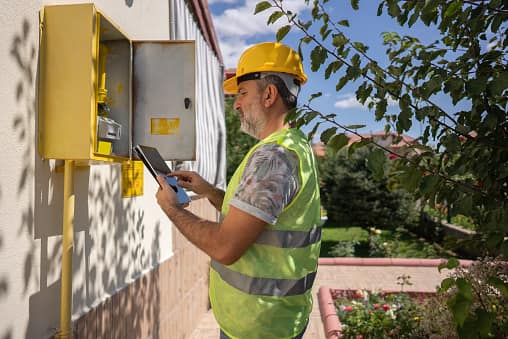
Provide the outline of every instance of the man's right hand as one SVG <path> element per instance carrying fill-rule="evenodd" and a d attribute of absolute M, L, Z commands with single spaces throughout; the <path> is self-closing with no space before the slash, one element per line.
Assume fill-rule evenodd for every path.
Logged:
<path fill-rule="evenodd" d="M 213 205 L 220 212 L 222 207 L 225 191 L 215 187 L 202 178 L 200 175 L 195 172 L 191 171 L 174 171 L 168 175 L 177 177 L 178 181 L 178 185 L 183 188 L 190 190 L 199 195 L 205 196 Z"/>
<path fill-rule="evenodd" d="M 214 187 L 200 176 L 200 175 L 193 171 L 174 171 L 169 174 L 169 176 L 176 176 L 178 180 L 178 185 L 183 188 L 190 190 L 197 194 L 204 195 L 206 196 L 209 191 Z"/>

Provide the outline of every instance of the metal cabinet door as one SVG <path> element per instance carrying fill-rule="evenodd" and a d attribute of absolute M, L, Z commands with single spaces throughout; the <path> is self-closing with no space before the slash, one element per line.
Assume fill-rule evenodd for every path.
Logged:
<path fill-rule="evenodd" d="M 133 146 L 138 144 L 156 147 L 165 160 L 194 160 L 196 147 L 195 76 L 195 41 L 132 41 L 133 60 L 132 69 L 132 126 Z"/>

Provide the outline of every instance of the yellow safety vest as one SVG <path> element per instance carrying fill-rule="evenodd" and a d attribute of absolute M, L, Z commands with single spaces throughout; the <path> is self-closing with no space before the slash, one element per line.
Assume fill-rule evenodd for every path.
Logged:
<path fill-rule="evenodd" d="M 275 225 L 268 225 L 252 246 L 233 265 L 224 265 L 212 260 L 210 274 L 210 298 L 214 314 L 222 330 L 230 337 L 236 339 L 249 339 L 292 338 L 300 333 L 306 325 L 312 308 L 312 295 L 311 290 L 316 273 L 321 241 L 320 210 L 320 202 L 317 172 L 313 152 L 304 134 L 296 129 L 286 129 L 273 134 L 258 143 L 247 154 L 229 182 L 222 207 L 222 214 L 227 215 L 229 208 L 229 202 L 236 190 L 247 162 L 254 150 L 260 146 L 270 143 L 276 143 L 296 153 L 299 159 L 301 184 L 298 193 L 290 204 L 284 208 Z"/>

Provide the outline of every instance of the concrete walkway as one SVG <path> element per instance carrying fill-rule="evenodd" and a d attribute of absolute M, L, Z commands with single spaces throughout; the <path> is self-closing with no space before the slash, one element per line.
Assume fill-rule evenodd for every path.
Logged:
<path fill-rule="evenodd" d="M 440 282 L 447 276 L 449 271 L 443 269 L 440 274 L 437 267 L 439 260 L 397 259 L 331 258 L 329 259 L 321 258 L 315 282 L 313 287 L 314 303 L 309 325 L 303 339 L 326 339 L 320 315 L 317 293 L 321 286 L 327 286 L 333 288 L 352 288 L 396 290 L 401 290 L 396 278 L 403 275 L 410 275 L 410 281 L 413 285 L 404 287 L 404 291 L 435 291 Z M 207 312 L 197 324 L 196 328 L 189 339 L 219 339 L 219 329 L 211 311 Z"/>

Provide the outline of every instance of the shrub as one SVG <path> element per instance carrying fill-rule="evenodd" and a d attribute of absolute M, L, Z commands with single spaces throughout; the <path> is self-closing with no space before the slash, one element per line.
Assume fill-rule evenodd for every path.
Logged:
<path fill-rule="evenodd" d="M 257 143 L 256 139 L 245 133 L 240 130 L 240 121 L 237 113 L 232 106 L 234 101 L 231 97 L 225 100 L 226 130 L 227 134 L 226 139 L 227 178 L 228 183 L 231 178 L 244 157 L 250 149 L 253 146 Z"/>
<path fill-rule="evenodd" d="M 418 330 L 420 318 L 420 304 L 427 295 L 424 293 L 420 294 L 416 293 L 395 293 L 373 292 L 365 290 L 359 290 L 355 291 L 347 290 L 336 290 L 334 293 L 335 304 L 337 312 L 341 325 L 341 333 L 343 338 L 385 338 L 389 337 L 402 338 L 420 338 L 414 335 Z"/>
<path fill-rule="evenodd" d="M 442 282 L 440 292 L 435 298 L 429 299 L 422 309 L 422 315 L 419 329 L 426 338 L 505 338 L 508 333 L 508 263 L 487 257 L 472 264 L 469 268 L 457 267 L 450 277 Z"/>
<path fill-rule="evenodd" d="M 347 150 L 334 154 L 328 153 L 326 157 L 320 161 L 321 187 L 321 199 L 329 219 L 340 226 L 353 225 L 365 228 L 374 227 L 384 229 L 394 229 L 399 226 L 413 223 L 417 218 L 414 202 L 409 194 L 401 188 L 391 187 L 387 175 L 377 181 L 366 165 L 366 160 L 372 148 L 363 148 L 358 150 L 348 158 Z"/>

